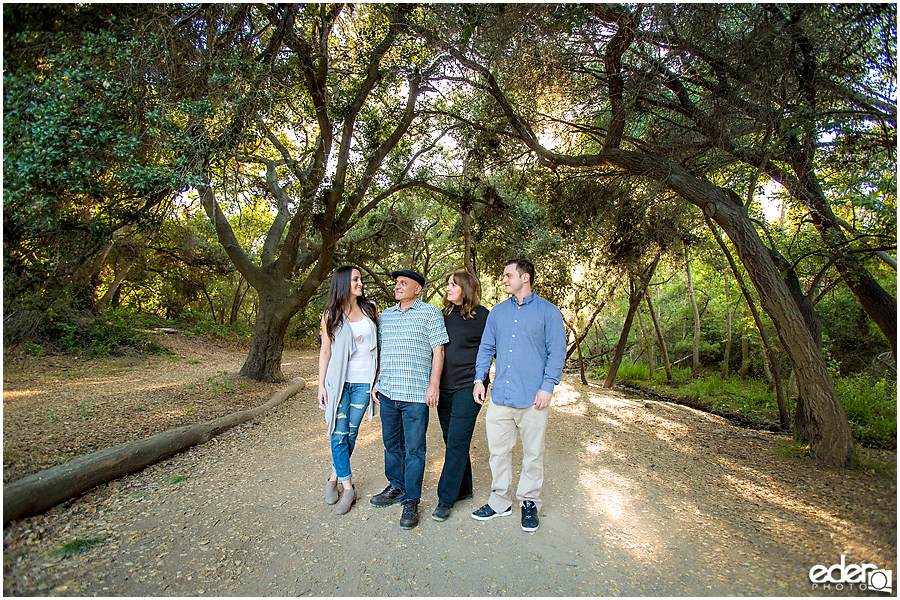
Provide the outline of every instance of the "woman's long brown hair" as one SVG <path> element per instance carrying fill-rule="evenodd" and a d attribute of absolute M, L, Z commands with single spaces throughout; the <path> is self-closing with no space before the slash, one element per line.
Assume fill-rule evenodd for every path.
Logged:
<path fill-rule="evenodd" d="M 475 311 L 480 303 L 480 283 L 476 277 L 466 271 L 454 271 L 447 276 L 447 282 L 452 277 L 455 284 L 461 288 L 461 303 L 459 306 L 460 314 L 464 320 L 475 317 Z M 448 301 L 445 292 L 443 314 L 449 315 L 455 305 Z"/>
<path fill-rule="evenodd" d="M 331 278 L 325 312 L 325 320 L 326 330 L 332 342 L 334 341 L 335 333 L 344 320 L 344 307 L 349 304 L 351 298 L 350 289 L 353 269 L 361 272 L 355 265 L 344 265 L 335 270 Z M 366 298 L 364 291 L 358 299 L 358 304 L 365 315 L 374 322 L 377 320 L 377 307 L 374 301 Z"/>

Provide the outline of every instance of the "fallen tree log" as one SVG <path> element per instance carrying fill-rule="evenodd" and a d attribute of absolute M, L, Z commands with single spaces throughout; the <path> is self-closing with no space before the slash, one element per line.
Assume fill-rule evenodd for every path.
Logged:
<path fill-rule="evenodd" d="M 179 427 L 151 436 L 122 444 L 80 457 L 3 486 L 3 520 L 4 526 L 14 519 L 39 514 L 98 485 L 140 470 L 152 464 L 196 445 L 202 444 L 233 427 L 254 418 L 280 404 L 306 386 L 305 379 L 293 380 L 287 388 L 276 393 L 265 404 L 203 423 Z"/>

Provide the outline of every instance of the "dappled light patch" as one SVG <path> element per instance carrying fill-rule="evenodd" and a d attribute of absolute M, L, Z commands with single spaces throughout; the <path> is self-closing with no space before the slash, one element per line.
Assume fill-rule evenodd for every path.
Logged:
<path fill-rule="evenodd" d="M 562 382 L 554 389 L 552 401 L 552 405 L 554 409 L 563 412 L 576 415 L 584 415 L 586 412 L 582 400 L 582 394 L 575 389 L 572 385 Z"/>
<path fill-rule="evenodd" d="M 565 516 L 578 522 L 591 523 L 597 534 L 599 552 L 617 552 L 651 569 L 657 566 L 667 572 L 709 564 L 709 577 L 727 586 L 734 574 L 746 569 L 756 570 L 760 560 L 771 555 L 767 548 L 790 546 L 801 560 L 853 550 L 859 556 L 868 551 L 872 561 L 891 569 L 883 549 L 892 539 L 885 520 L 868 524 L 869 515 L 883 512 L 864 507 L 871 503 L 845 487 L 845 481 L 856 477 L 855 473 L 818 467 L 813 462 L 780 457 L 773 449 L 782 436 L 736 427 L 720 417 L 675 404 L 624 397 L 618 391 L 571 383 L 566 386 L 565 405 L 554 407 L 560 421 L 550 443 L 573 443 L 580 464 L 573 476 L 584 497 Z M 891 482 L 863 478 L 882 499 L 897 504 Z M 775 566 L 764 576 L 778 581 L 786 576 Z M 584 393 L 578 398 L 569 386 Z"/>
<path fill-rule="evenodd" d="M 612 447 L 608 442 L 596 440 L 592 440 L 587 443 L 586 449 L 589 453 L 594 454 L 607 453 L 612 452 Z"/>
<path fill-rule="evenodd" d="M 596 421 L 619 428 L 623 428 L 627 425 L 618 418 L 603 416 L 605 415 L 596 415 L 594 418 Z"/>
<path fill-rule="evenodd" d="M 12 401 L 31 397 L 36 396 L 42 393 L 40 390 L 29 390 L 24 390 L 8 391 L 4 390 L 3 395 L 4 401 Z"/>

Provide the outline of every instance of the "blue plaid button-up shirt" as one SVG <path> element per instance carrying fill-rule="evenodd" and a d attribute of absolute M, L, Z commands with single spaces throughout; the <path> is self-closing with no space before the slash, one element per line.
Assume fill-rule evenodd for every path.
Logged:
<path fill-rule="evenodd" d="M 380 368 L 376 390 L 391 399 L 399 401 L 424 403 L 430 378 L 433 353 L 433 348 L 449 342 L 443 315 L 439 309 L 417 299 L 407 310 L 401 311 L 399 303 L 384 310 L 379 317 L 378 330 L 378 340 L 380 351 Z"/>

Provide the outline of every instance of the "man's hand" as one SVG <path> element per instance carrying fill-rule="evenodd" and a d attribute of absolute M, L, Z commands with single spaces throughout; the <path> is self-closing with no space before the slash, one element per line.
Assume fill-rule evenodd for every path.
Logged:
<path fill-rule="evenodd" d="M 430 408 L 434 408 L 438 406 L 439 400 L 439 386 L 430 383 L 426 390 L 426 405 Z"/>
<path fill-rule="evenodd" d="M 374 383 L 371 387 L 370 393 L 372 401 L 375 402 L 376 405 L 380 406 L 380 401 L 378 395 L 378 393 L 375 388 L 375 387 Z"/>
<path fill-rule="evenodd" d="M 483 405 L 485 400 L 485 387 L 483 383 L 478 383 L 474 385 L 473 392 L 473 397 L 474 401 L 480 405 Z"/>
<path fill-rule="evenodd" d="M 534 404 L 535 408 L 539 410 L 546 408 L 550 406 L 552 395 L 552 393 L 540 390 L 536 393 Z"/>

